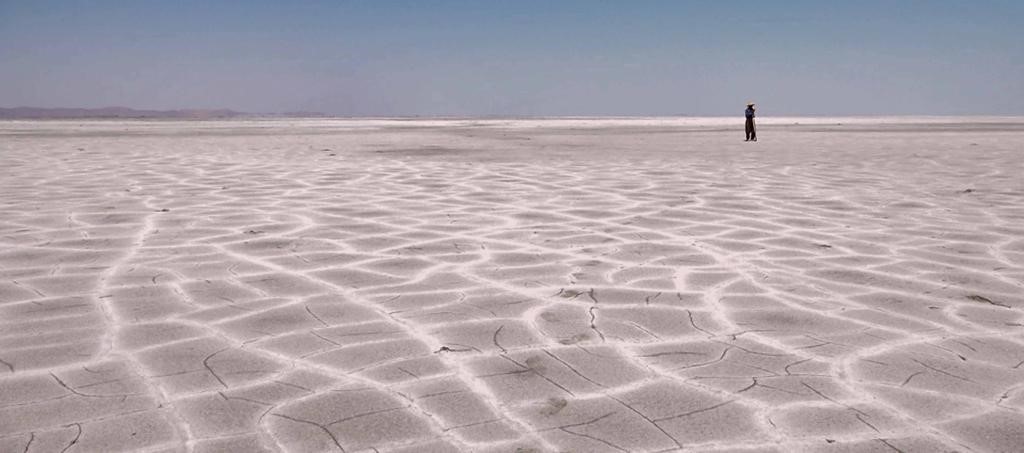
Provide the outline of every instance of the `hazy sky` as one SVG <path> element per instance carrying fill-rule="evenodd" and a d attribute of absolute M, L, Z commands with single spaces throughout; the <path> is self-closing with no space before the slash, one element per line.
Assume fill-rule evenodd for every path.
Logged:
<path fill-rule="evenodd" d="M 0 0 L 0 106 L 180 108 L 229 108 L 251 112 L 316 111 L 344 115 L 736 115 L 748 99 L 757 101 L 763 114 L 1024 114 L 1024 0 L 663 1 L 479 0 L 358 1 L 162 0 L 88 1 Z"/>

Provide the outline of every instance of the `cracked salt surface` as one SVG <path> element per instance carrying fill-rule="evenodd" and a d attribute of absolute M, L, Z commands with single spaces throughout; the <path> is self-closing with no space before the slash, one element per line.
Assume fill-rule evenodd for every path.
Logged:
<path fill-rule="evenodd" d="M 509 452 L 576 451 L 1019 451 L 1024 442 L 1024 183 L 1024 120 L 1013 118 L 863 118 L 846 121 L 765 121 L 760 143 L 744 144 L 716 118 L 447 121 L 330 120 L 9 122 L 0 124 L 0 345 L 0 451 L 247 451 Z"/>

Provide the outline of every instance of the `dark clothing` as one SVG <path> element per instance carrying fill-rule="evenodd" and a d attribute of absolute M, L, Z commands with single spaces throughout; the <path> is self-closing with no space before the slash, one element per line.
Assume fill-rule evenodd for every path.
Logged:
<path fill-rule="evenodd" d="M 746 120 L 745 128 L 747 141 L 757 141 L 756 132 L 754 120 L 755 115 L 754 108 L 748 107 L 745 112 Z"/>

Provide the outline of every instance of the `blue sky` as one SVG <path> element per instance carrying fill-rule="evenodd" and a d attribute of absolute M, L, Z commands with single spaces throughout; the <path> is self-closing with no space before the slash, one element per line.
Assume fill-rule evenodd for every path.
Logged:
<path fill-rule="evenodd" d="M 344 115 L 729 115 L 742 110 L 745 100 L 757 100 L 763 115 L 962 114 L 1019 114 L 1024 100 L 1024 2 L 1015 0 L 943 1 L 644 1 L 500 1 L 213 1 L 22 1 L 0 0 L 0 106 L 91 107 L 117 105 L 141 108 L 230 108 L 252 112 L 315 111 Z"/>

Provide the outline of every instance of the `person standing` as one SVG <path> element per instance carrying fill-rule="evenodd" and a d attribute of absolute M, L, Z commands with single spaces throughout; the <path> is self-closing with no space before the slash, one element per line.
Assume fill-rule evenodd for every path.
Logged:
<path fill-rule="evenodd" d="M 746 122 L 745 126 L 746 136 L 746 141 L 757 141 L 756 135 L 755 122 L 754 123 L 755 112 L 754 103 L 748 103 L 745 112 Z"/>

